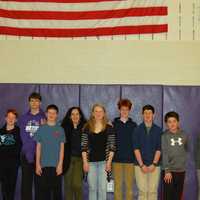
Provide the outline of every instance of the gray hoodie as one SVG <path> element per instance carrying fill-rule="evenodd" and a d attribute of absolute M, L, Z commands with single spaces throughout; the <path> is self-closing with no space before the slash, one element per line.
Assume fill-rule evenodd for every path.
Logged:
<path fill-rule="evenodd" d="M 163 169 L 166 172 L 176 171 L 175 172 L 181 171 L 185 171 L 186 163 L 186 143 L 187 141 L 186 136 L 184 132 L 180 130 L 176 133 L 172 133 L 168 130 L 164 132 L 164 133 L 162 136 L 162 165 Z"/>

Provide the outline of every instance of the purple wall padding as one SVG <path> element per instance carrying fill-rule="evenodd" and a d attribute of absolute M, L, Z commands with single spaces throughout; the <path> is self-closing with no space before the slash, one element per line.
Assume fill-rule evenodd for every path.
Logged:
<path fill-rule="evenodd" d="M 196 135 L 200 132 L 200 119 L 199 115 L 200 105 L 200 87 L 192 86 L 184 87 L 186 86 L 169 86 L 147 85 L 80 85 L 34 84 L 0 84 L 0 91 L 1 95 L 0 102 L 0 124 L 3 125 L 5 112 L 9 108 L 16 108 L 20 114 L 26 112 L 28 107 L 28 103 L 27 99 L 30 93 L 34 91 L 39 91 L 43 97 L 42 107 L 44 110 L 46 106 L 53 103 L 58 105 L 60 110 L 59 116 L 59 120 L 62 119 L 68 108 L 72 106 L 80 105 L 87 117 L 89 116 L 92 104 L 99 102 L 105 105 L 110 119 L 111 121 L 114 117 L 118 116 L 117 103 L 120 98 L 130 98 L 134 104 L 134 108 L 131 115 L 138 124 L 142 121 L 141 116 L 141 109 L 144 104 L 151 104 L 156 108 L 155 122 L 162 127 L 163 123 L 163 117 L 165 113 L 171 110 L 174 110 L 180 113 L 181 123 L 182 128 L 186 131 L 189 137 L 189 152 L 184 194 L 184 200 L 197 200 L 197 185 L 193 157 L 193 148 Z M 20 200 L 20 177 L 19 175 L 16 194 L 16 200 Z M 83 185 L 85 189 L 84 194 L 86 200 L 87 198 L 87 185 Z M 113 199 L 113 195 L 109 195 L 109 199 Z"/>
<path fill-rule="evenodd" d="M 40 85 L 40 92 L 42 96 L 43 100 L 42 103 L 42 107 L 45 111 L 46 106 L 50 104 L 56 104 L 59 108 L 59 120 L 61 120 L 64 116 L 66 112 L 70 107 L 75 106 L 79 106 L 79 85 L 67 85 L 49 84 L 42 84 L 44 85 Z"/>
<path fill-rule="evenodd" d="M 83 110 L 84 114 L 85 112 L 86 117 L 89 117 L 92 105 L 95 103 L 99 103 L 103 104 L 106 108 L 108 112 L 108 116 L 111 121 L 117 114 L 117 101 L 119 100 L 120 96 L 120 86 L 116 85 L 82 85 L 80 91 L 80 105 Z"/>
<path fill-rule="evenodd" d="M 19 114 L 21 114 L 25 112 L 27 112 L 28 106 L 28 98 L 29 94 L 35 91 L 39 92 L 39 85 L 31 84 L 0 84 L 0 91 L 1 95 L 0 102 L 0 126 L 2 126 L 3 125 L 5 120 L 4 119 L 5 113 L 8 108 L 16 108 Z M 16 200 L 20 200 L 20 179 L 19 177 L 16 188 Z M 20 169 L 19 172 L 19 176 L 20 178 L 21 173 Z M 1 194 L 0 196 L 0 200 L 1 200 Z"/>
<path fill-rule="evenodd" d="M 197 185 L 195 169 L 194 162 L 193 148 L 196 135 L 200 133 L 200 119 L 199 115 L 200 107 L 200 87 L 184 86 L 186 87 L 178 86 L 166 86 L 164 87 L 163 110 L 164 114 L 169 111 L 174 110 L 180 114 L 180 120 L 182 129 L 185 130 L 188 136 L 189 140 L 189 149 L 187 167 L 185 183 L 184 195 L 184 199 L 187 200 L 197 200 Z"/>
<path fill-rule="evenodd" d="M 116 104 L 120 97 L 120 86 L 106 85 L 82 85 L 80 91 L 80 105 L 83 111 L 87 118 L 90 116 L 91 108 L 94 103 L 99 103 L 103 104 L 108 112 L 108 116 L 111 121 L 117 114 L 117 108 Z M 86 184 L 84 184 L 84 199 L 88 199 L 88 185 Z M 108 197 L 109 200 L 113 199 L 113 194 L 109 194 Z"/>
<path fill-rule="evenodd" d="M 0 84 L 0 91 L 1 95 L 0 102 L 0 124 L 4 123 L 4 117 L 5 113 L 8 108 L 16 108 L 19 113 L 20 114 L 21 114 L 27 111 L 28 105 L 28 98 L 29 94 L 35 91 L 39 91 L 39 85 L 29 84 Z"/>
<path fill-rule="evenodd" d="M 153 105 L 155 108 L 155 123 L 160 126 L 162 126 L 162 108 L 163 102 L 162 97 L 163 95 L 162 90 L 162 86 L 153 86 L 147 85 L 149 86 L 139 85 L 135 85 L 137 86 L 131 85 L 124 85 L 126 86 L 122 86 L 122 98 L 128 98 L 132 100 L 133 104 L 133 110 L 131 114 L 132 117 L 137 123 L 138 124 L 142 122 L 141 112 L 142 108 L 144 105 L 149 104 Z"/>
<path fill-rule="evenodd" d="M 129 98 L 133 103 L 133 108 L 131 114 L 131 116 L 136 123 L 138 124 L 142 122 L 141 111 L 143 106 L 147 104 L 150 104 L 154 106 L 155 110 L 155 123 L 160 126 L 162 126 L 162 97 L 163 95 L 162 90 L 162 86 L 140 85 L 124 85 L 123 87 L 122 85 L 122 90 L 121 92 L 122 98 Z M 137 188 L 135 183 L 134 188 L 134 199 L 137 199 Z"/>

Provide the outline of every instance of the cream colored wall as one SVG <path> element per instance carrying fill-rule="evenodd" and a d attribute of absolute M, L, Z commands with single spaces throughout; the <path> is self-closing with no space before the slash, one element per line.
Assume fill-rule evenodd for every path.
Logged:
<path fill-rule="evenodd" d="M 115 84 L 119 83 L 134 84 L 151 84 L 190 85 L 200 85 L 200 42 L 180 42 L 122 41 L 13 41 L 0 41 L 0 82 L 3 83 L 53 83 L 92 83 Z"/>
<path fill-rule="evenodd" d="M 73 41 L 69 40 L 44 40 L 43 37 L 41 41 L 37 40 L 32 41 L 31 38 L 21 38 L 21 40 L 15 40 L 11 37 L 2 36 L 0 43 L 0 82 L 5 83 L 15 82 L 20 83 L 89 83 L 116 84 L 120 83 L 131 84 L 158 84 L 181 85 L 200 85 L 200 41 L 192 41 L 193 37 L 200 38 L 200 23 L 197 23 L 200 17 L 199 1 L 194 0 L 194 2 L 183 0 L 176 1 L 172 0 L 167 0 L 169 10 L 168 20 L 169 26 L 168 41 L 139 41 L 135 40 L 121 41 L 95 40 L 91 41 L 77 40 Z M 181 15 L 181 38 L 184 41 L 175 42 L 180 39 L 179 34 L 180 28 L 179 23 Z M 141 36 L 141 40 L 152 39 L 148 36 Z M 160 36 L 156 34 L 154 40 L 159 40 Z M 179 12 L 179 6 L 181 3 L 181 14 Z M 124 38 L 115 36 L 114 39 Z M 193 27 L 196 31 L 193 36 Z M 192 17 L 195 13 L 195 18 Z"/>

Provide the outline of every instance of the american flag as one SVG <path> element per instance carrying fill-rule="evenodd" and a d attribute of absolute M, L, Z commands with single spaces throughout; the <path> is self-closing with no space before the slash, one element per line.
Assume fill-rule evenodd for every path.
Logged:
<path fill-rule="evenodd" d="M 168 11 L 167 10 L 166 0 L 0 0 L 0 35 L 26 36 L 31 37 L 55 37 L 59 38 L 76 37 L 105 36 L 139 34 L 145 34 L 168 33 L 167 15 Z"/>

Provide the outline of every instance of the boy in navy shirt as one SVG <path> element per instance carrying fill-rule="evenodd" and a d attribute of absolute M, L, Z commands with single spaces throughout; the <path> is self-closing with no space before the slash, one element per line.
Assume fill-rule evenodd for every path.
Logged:
<path fill-rule="evenodd" d="M 136 182 L 139 190 L 139 200 L 157 200 L 157 193 L 160 174 L 160 169 L 159 164 L 161 152 L 161 135 L 162 131 L 160 127 L 153 123 L 154 115 L 154 107 L 150 105 L 145 105 L 142 110 L 143 119 L 143 123 L 140 124 L 135 130 L 133 145 L 134 147 L 134 151 L 137 163 L 135 167 Z"/>
<path fill-rule="evenodd" d="M 120 117 L 115 118 L 113 124 L 116 134 L 116 143 L 117 149 L 114 156 L 113 167 L 114 177 L 115 181 L 114 194 L 114 199 L 117 200 L 122 200 L 123 198 L 123 182 L 124 180 L 125 186 L 126 200 L 132 200 L 134 195 L 133 194 L 134 169 L 134 163 L 135 159 L 133 155 L 133 144 L 132 139 L 134 132 L 134 130 L 137 125 L 132 119 L 129 115 L 130 111 L 131 111 L 132 105 L 131 101 L 128 99 L 122 99 L 118 102 L 118 106 Z"/>
<path fill-rule="evenodd" d="M 38 200 L 51 200 L 53 196 L 53 200 L 62 200 L 61 183 L 61 177 L 63 165 L 64 151 L 65 136 L 63 128 L 57 124 L 58 111 L 58 107 L 55 105 L 49 105 L 46 110 L 47 124 L 41 126 L 36 133 L 34 137 L 37 143 L 36 150 L 36 173 L 38 176 Z"/>

